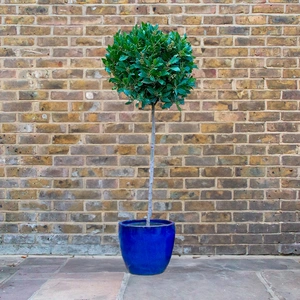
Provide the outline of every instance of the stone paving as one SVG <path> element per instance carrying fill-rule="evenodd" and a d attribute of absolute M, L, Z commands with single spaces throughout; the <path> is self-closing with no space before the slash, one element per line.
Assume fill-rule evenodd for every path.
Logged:
<path fill-rule="evenodd" d="M 138 276 L 128 274 L 120 257 L 88 257 L 18 256 L 0 256 L 0 300 L 124 300 L 138 299 L 143 300 L 243 300 L 300 300 L 300 257 L 244 256 L 195 256 L 173 257 L 169 266 L 163 274 L 152 276 Z"/>

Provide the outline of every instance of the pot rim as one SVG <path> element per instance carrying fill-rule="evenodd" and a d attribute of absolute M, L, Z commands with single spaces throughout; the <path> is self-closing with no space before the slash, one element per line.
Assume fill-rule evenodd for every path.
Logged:
<path fill-rule="evenodd" d="M 120 225 L 126 227 L 145 227 L 146 229 L 146 219 L 129 219 L 131 220 L 127 220 L 121 221 L 119 223 Z M 173 221 L 162 219 L 151 219 L 150 222 L 150 228 L 157 227 L 164 227 L 169 226 L 175 224 Z M 138 224 L 139 223 L 141 224 Z"/>

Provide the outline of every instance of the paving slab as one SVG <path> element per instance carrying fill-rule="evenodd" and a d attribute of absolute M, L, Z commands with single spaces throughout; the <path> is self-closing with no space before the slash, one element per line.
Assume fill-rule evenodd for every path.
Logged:
<path fill-rule="evenodd" d="M 171 261 L 168 268 L 167 267 L 167 272 L 201 272 L 214 271 L 218 272 L 223 271 L 249 271 L 272 270 L 288 270 L 293 269 L 300 270 L 300 263 L 296 262 L 293 258 L 283 258 L 277 257 L 273 258 L 257 257 L 202 257 L 197 258 L 183 257 L 178 258 L 174 257 Z"/>
<path fill-rule="evenodd" d="M 86 273 L 95 272 L 127 272 L 123 261 L 121 257 L 105 257 L 107 258 L 99 257 L 88 257 L 90 258 L 82 257 L 76 257 L 68 259 L 68 261 L 60 270 L 61 273 L 73 273 L 82 272 Z"/>
<path fill-rule="evenodd" d="M 25 259 L 23 259 L 22 266 L 51 266 L 56 265 L 60 266 L 64 264 L 68 261 L 69 258 L 65 257 L 66 258 L 60 257 L 29 257 Z"/>
<path fill-rule="evenodd" d="M 116 300 L 120 289 L 124 274 L 122 273 L 106 273 L 82 273 L 73 275 L 73 274 L 60 273 L 59 277 L 48 280 L 29 300 L 102 300 Z"/>
<path fill-rule="evenodd" d="M 224 271 L 219 273 L 208 271 L 207 272 L 191 273 L 164 273 L 156 276 L 146 277 L 131 275 L 124 296 L 124 300 L 140 299 L 155 300 L 194 300 L 198 299 L 205 300 L 251 300 L 255 299 L 264 300 L 269 300 L 269 294 L 254 272 L 228 272 Z"/>
<path fill-rule="evenodd" d="M 5 281 L 9 279 L 15 272 L 15 270 L 13 268 L 9 267 L 0 267 L 0 284 Z"/>
<path fill-rule="evenodd" d="M 26 257 L 23 258 L 19 256 L 0 256 L 0 267 L 9 266 L 15 267 L 16 266 L 23 262 L 25 262 L 24 261 Z"/>
<path fill-rule="evenodd" d="M 266 271 L 262 272 L 262 276 L 266 281 L 269 287 L 280 300 L 300 300 L 300 271 L 292 270 L 290 271 L 279 272 L 273 271 Z"/>
<path fill-rule="evenodd" d="M 23 261 L 25 260 L 20 257 L 2 257 L 0 260 L 0 284 L 5 282 L 6 281 L 19 269 L 18 267 L 21 262 L 25 262 Z"/>
<path fill-rule="evenodd" d="M 9 280 L 4 283 L 4 284 L 0 286 L 0 299 L 3 300 L 28 300 L 46 281 L 46 279 L 41 279 L 31 280 L 26 279 L 22 280 Z"/>
<path fill-rule="evenodd" d="M 25 266 L 21 265 L 12 277 L 13 280 L 33 279 L 37 279 L 37 278 L 41 279 L 45 279 L 50 278 L 60 269 L 60 265 L 55 265 L 51 266 L 47 265 L 43 266 L 44 265 L 34 266 Z"/>

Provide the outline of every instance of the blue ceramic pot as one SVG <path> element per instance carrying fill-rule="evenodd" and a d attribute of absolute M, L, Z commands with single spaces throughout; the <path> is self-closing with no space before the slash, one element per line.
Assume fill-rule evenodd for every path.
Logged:
<path fill-rule="evenodd" d="M 174 222 L 166 220 L 150 220 L 151 227 L 146 227 L 146 220 L 128 220 L 119 222 L 119 238 L 121 251 L 123 259 L 128 270 L 131 274 L 142 275 L 153 275 L 163 273 L 170 261 L 174 245 L 175 235 L 175 226 Z"/>

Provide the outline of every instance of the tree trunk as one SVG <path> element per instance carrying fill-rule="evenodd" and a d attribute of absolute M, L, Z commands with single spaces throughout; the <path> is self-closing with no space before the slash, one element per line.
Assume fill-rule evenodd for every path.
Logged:
<path fill-rule="evenodd" d="M 152 214 L 152 203 L 153 191 L 154 171 L 154 163 L 155 143 L 155 104 L 152 104 L 151 119 L 152 124 L 151 139 L 150 158 L 149 180 L 148 202 L 148 210 L 147 217 L 146 226 L 150 227 L 150 221 Z"/>

